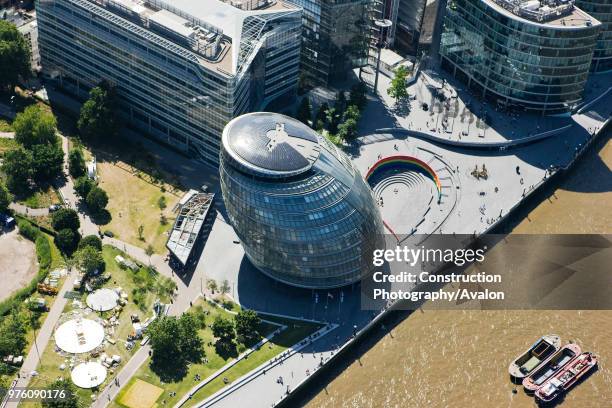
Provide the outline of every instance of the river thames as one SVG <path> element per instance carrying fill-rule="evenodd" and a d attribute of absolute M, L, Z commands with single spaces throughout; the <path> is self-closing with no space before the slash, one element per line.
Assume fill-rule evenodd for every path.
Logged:
<path fill-rule="evenodd" d="M 521 387 L 510 383 L 507 367 L 512 360 L 543 334 L 554 333 L 562 337 L 563 342 L 574 341 L 586 351 L 593 351 L 599 358 L 599 370 L 566 395 L 562 407 L 612 407 L 612 311 L 516 311 L 432 310 L 413 311 L 407 318 L 398 317 L 357 345 L 341 363 L 322 378 L 324 383 L 320 389 L 313 390 L 303 403 L 310 408 L 413 407 L 534 407 L 534 399 L 526 395 Z M 512 233 L 541 234 L 572 233 L 612 233 L 612 144 L 609 130 L 598 150 L 589 151 L 553 193 L 538 205 L 518 215 L 522 220 L 513 227 Z"/>

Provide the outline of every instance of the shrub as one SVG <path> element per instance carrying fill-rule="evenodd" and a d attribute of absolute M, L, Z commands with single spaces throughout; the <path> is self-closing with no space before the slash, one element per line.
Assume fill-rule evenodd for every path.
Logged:
<path fill-rule="evenodd" d="M 78 249 L 80 250 L 88 246 L 90 246 L 94 248 L 98 251 L 102 251 L 102 242 L 98 236 L 94 235 L 89 235 L 82 238 L 78 245 Z"/>
<path fill-rule="evenodd" d="M 36 240 L 40 232 L 40 231 L 29 222 L 25 220 L 21 219 L 20 218 L 17 222 L 18 227 L 19 231 L 20 234 L 29 240 L 34 241 Z"/>

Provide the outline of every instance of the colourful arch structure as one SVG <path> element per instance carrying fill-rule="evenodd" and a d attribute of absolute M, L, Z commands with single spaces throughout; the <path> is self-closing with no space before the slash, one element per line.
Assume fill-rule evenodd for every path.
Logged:
<path fill-rule="evenodd" d="M 372 177 L 393 168 L 405 168 L 416 167 L 424 171 L 427 176 L 435 183 L 438 193 L 438 200 L 440 200 L 442 192 L 441 191 L 441 184 L 439 178 L 433 169 L 428 164 L 417 158 L 411 156 L 399 155 L 395 155 L 384 158 L 378 161 L 370 168 L 365 177 L 366 181 L 369 183 Z"/>

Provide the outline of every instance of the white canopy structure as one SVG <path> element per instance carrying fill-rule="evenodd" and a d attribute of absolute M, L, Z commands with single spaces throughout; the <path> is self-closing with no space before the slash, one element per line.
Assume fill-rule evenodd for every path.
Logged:
<path fill-rule="evenodd" d="M 78 365 L 72 370 L 71 375 L 72 382 L 78 387 L 86 389 L 93 388 L 103 383 L 107 374 L 106 368 L 97 362 L 86 362 Z"/>
<path fill-rule="evenodd" d="M 76 354 L 85 353 L 90 351 L 102 344 L 105 335 L 104 328 L 98 323 L 92 320 L 79 318 L 77 319 L 69 320 L 58 327 L 55 332 L 55 340 L 57 347 L 66 352 Z"/>
<path fill-rule="evenodd" d="M 94 311 L 107 311 L 112 309 L 117 306 L 117 304 L 119 297 L 117 293 L 113 290 L 107 288 L 103 288 L 97 290 L 90 294 L 88 296 L 86 300 L 87 305 Z"/>

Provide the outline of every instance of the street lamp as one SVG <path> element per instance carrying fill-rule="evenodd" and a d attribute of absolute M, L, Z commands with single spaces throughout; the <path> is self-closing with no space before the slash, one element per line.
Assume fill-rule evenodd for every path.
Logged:
<path fill-rule="evenodd" d="M 377 90 L 381 55 L 381 51 L 384 44 L 383 41 L 383 35 L 384 31 L 392 25 L 391 21 L 387 19 L 377 19 L 374 23 L 380 30 L 379 40 L 376 45 L 378 50 L 377 57 L 376 71 L 375 74 L 374 91 L 376 94 Z"/>

